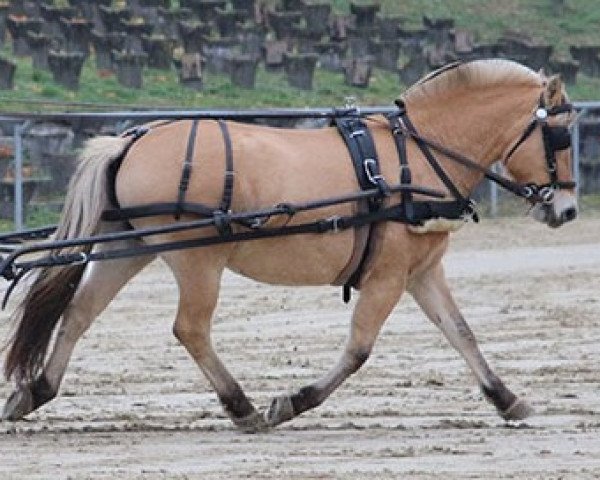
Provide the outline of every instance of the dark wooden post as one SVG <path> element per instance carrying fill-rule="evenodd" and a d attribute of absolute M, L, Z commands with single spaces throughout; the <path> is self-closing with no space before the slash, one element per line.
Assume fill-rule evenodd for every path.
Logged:
<path fill-rule="evenodd" d="M 204 60 L 199 53 L 194 53 L 192 54 L 184 54 L 179 62 L 175 63 L 179 71 L 180 83 L 185 86 L 197 90 L 201 90 L 203 86 L 203 68 Z"/>
<path fill-rule="evenodd" d="M 48 52 L 52 39 L 50 36 L 43 33 L 38 33 L 29 31 L 27 34 L 27 38 L 32 57 L 32 65 L 34 69 L 45 70 L 49 70 L 48 57 Z"/>
<path fill-rule="evenodd" d="M 304 90 L 312 90 L 313 86 L 313 80 L 314 72 L 318 56 L 315 54 L 284 54 L 284 68 L 288 83 L 292 86 Z"/>
<path fill-rule="evenodd" d="M 163 69 L 168 69 L 171 67 L 173 51 L 173 41 L 167 38 L 163 35 L 150 35 L 152 36 L 142 35 L 142 45 L 143 49 L 148 55 L 148 66 L 152 68 Z"/>
<path fill-rule="evenodd" d="M 352 58 L 347 62 L 345 74 L 345 81 L 348 85 L 365 88 L 369 86 L 369 84 L 372 72 L 372 59 L 368 57 L 362 58 Z"/>
<path fill-rule="evenodd" d="M 327 33 L 331 12 L 331 4 L 322 2 L 308 2 L 304 1 L 302 9 L 302 14 L 305 20 L 306 29 L 316 34 L 320 34 L 321 37 Z"/>
<path fill-rule="evenodd" d="M 576 46 L 574 45 L 570 47 L 570 53 L 575 60 L 579 62 L 579 67 L 581 72 L 591 77 L 596 77 L 600 76 L 600 46 L 588 45 Z"/>
<path fill-rule="evenodd" d="M 24 16 L 12 15 L 7 16 L 7 27 L 10 32 L 13 42 L 13 54 L 20 57 L 27 56 L 31 54 L 27 40 L 27 32 L 32 31 L 38 33 L 40 32 L 43 21 L 39 18 L 32 18 Z"/>
<path fill-rule="evenodd" d="M 53 75 L 54 81 L 71 90 L 77 90 L 79 87 L 79 81 L 82 67 L 86 57 L 80 52 L 54 51 L 51 50 L 48 55 L 48 59 L 49 67 Z"/>
<path fill-rule="evenodd" d="M 14 86 L 14 75 L 16 71 L 16 64 L 4 58 L 0 57 L 0 89 L 5 90 L 12 90 Z"/>
<path fill-rule="evenodd" d="M 253 89 L 255 85 L 256 72 L 257 66 L 257 60 L 249 55 L 236 55 L 231 57 L 230 62 L 230 77 L 233 84 L 240 87 L 251 89 Z"/>
<path fill-rule="evenodd" d="M 127 8 L 113 8 L 109 6 L 100 5 L 98 10 L 104 29 L 109 32 L 121 31 L 122 27 L 122 22 L 131 18 L 131 11 Z"/>
<path fill-rule="evenodd" d="M 113 54 L 113 58 L 117 68 L 117 79 L 120 84 L 129 88 L 140 89 L 143 85 L 143 69 L 147 61 L 147 55 L 143 53 L 128 51 L 117 52 L 116 50 Z"/>
<path fill-rule="evenodd" d="M 350 5 L 350 11 L 356 18 L 356 27 L 359 29 L 365 28 L 369 29 L 375 27 L 375 21 L 377 12 L 381 9 L 381 5 L 377 3 L 367 3 L 367 4 L 351 2 Z"/>
<path fill-rule="evenodd" d="M 196 21 L 198 20 L 193 20 L 189 21 L 179 21 L 179 27 L 180 33 L 185 53 L 202 53 L 203 40 L 205 36 L 209 36 L 211 31 L 211 25 L 207 23 Z"/>
<path fill-rule="evenodd" d="M 87 57 L 90 51 L 89 46 L 91 39 L 91 35 L 92 23 L 81 17 L 68 19 L 66 18 L 60 18 L 60 26 L 65 39 L 65 48 L 70 51 L 79 51 Z"/>
<path fill-rule="evenodd" d="M 75 14 L 75 8 L 67 6 L 58 6 L 50 4 L 40 4 L 41 17 L 45 20 L 41 31 L 46 34 L 52 37 L 57 37 L 61 38 L 63 34 L 60 23 L 61 18 L 68 19 L 72 18 Z"/>
<path fill-rule="evenodd" d="M 0 2 L 0 48 L 3 44 L 6 39 L 6 23 L 10 8 L 10 2 Z"/>

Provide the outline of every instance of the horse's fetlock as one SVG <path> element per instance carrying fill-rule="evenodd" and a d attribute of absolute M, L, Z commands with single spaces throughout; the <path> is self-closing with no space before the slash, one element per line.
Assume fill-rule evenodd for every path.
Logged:
<path fill-rule="evenodd" d="M 355 363 L 356 369 L 360 368 L 368 359 L 370 357 L 371 351 L 370 349 L 362 349 L 364 350 L 359 350 L 353 353 L 353 358 Z"/>
<path fill-rule="evenodd" d="M 31 385 L 31 393 L 33 401 L 33 408 L 34 410 L 56 397 L 57 393 L 57 389 L 50 384 L 45 376 L 46 375 L 41 374 Z"/>
<path fill-rule="evenodd" d="M 224 407 L 228 415 L 233 419 L 242 419 L 250 416 L 255 413 L 255 409 L 238 385 L 232 391 L 225 394 L 219 395 L 219 399 Z"/>
<path fill-rule="evenodd" d="M 516 395 L 507 388 L 500 379 L 496 378 L 490 379 L 489 385 L 482 384 L 481 387 L 483 393 L 488 400 L 496 407 L 498 411 L 503 412 L 507 411 L 516 401 L 517 399 Z"/>
<path fill-rule="evenodd" d="M 317 388 L 309 385 L 301 388 L 297 393 L 291 396 L 291 403 L 293 407 L 294 414 L 297 415 L 303 412 L 316 407 L 321 404 L 323 400 Z"/>

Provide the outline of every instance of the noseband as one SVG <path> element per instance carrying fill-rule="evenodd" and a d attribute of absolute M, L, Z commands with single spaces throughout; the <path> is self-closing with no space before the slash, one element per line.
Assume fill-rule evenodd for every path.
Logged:
<path fill-rule="evenodd" d="M 556 152 L 571 148 L 571 136 L 567 126 L 549 126 L 548 118 L 559 114 L 572 112 L 573 108 L 572 104 L 566 103 L 549 108 L 545 107 L 543 97 L 540 97 L 539 105 L 535 112 L 534 117 L 518 140 L 508 153 L 502 163 L 506 165 L 513 154 L 531 135 L 537 128 L 541 127 L 547 169 L 549 176 L 549 182 L 541 185 L 531 183 L 524 186 L 523 195 L 526 199 L 539 203 L 547 204 L 552 202 L 555 190 L 574 188 L 577 184 L 573 181 L 562 181 L 558 180 Z"/>

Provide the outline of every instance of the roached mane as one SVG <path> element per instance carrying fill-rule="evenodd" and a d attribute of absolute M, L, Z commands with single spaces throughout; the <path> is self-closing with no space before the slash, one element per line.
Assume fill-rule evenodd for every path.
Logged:
<path fill-rule="evenodd" d="M 465 63 L 450 64 L 428 74 L 407 90 L 401 97 L 402 101 L 411 102 L 420 98 L 434 96 L 437 92 L 450 90 L 459 87 L 467 87 L 474 88 L 508 83 L 520 85 L 542 86 L 546 77 L 535 72 L 529 68 L 513 61 L 502 59 L 489 59 L 487 60 L 477 60 Z"/>

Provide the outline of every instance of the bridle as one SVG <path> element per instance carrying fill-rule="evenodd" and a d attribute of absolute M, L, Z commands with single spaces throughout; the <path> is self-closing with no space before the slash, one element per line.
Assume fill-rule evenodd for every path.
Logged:
<path fill-rule="evenodd" d="M 535 203 L 549 204 L 553 200 L 555 191 L 562 189 L 570 189 L 576 187 L 576 182 L 558 180 L 556 153 L 571 147 L 571 137 L 568 127 L 562 125 L 558 126 L 552 126 L 548 124 L 549 117 L 572 112 L 574 107 L 569 103 L 564 103 L 547 109 L 542 95 L 537 106 L 534 116 L 520 137 L 502 161 L 502 165 L 507 165 L 511 157 L 539 126 L 541 130 L 549 181 L 545 184 L 539 184 L 529 183 L 524 186 L 523 196 L 527 199 L 536 199 Z"/>
<path fill-rule="evenodd" d="M 502 162 L 505 166 L 512 156 L 536 130 L 540 126 L 549 180 L 546 184 L 524 183 L 516 182 L 505 177 L 461 154 L 419 134 L 408 117 L 405 104 L 402 100 L 397 100 L 396 104 L 399 108 L 399 112 L 392 115 L 402 120 L 393 125 L 393 135 L 405 135 L 413 139 L 431 163 L 435 160 L 429 149 L 433 150 L 466 167 L 481 172 L 488 179 L 498 184 L 510 192 L 527 200 L 532 204 L 550 204 L 553 200 L 555 191 L 562 189 L 570 189 L 576 186 L 575 181 L 562 181 L 558 179 L 556 153 L 571 147 L 571 136 L 567 126 L 552 126 L 548 124 L 548 118 L 564 113 L 573 112 L 573 105 L 567 102 L 547 109 L 542 95 L 540 97 L 538 105 L 534 113 L 534 117 L 504 158 Z M 462 197 L 457 191 L 456 187 L 452 185 L 451 191 L 456 198 L 464 200 L 466 204 L 473 204 L 469 200 Z M 453 182 L 442 172 L 442 179 L 447 186 Z"/>

